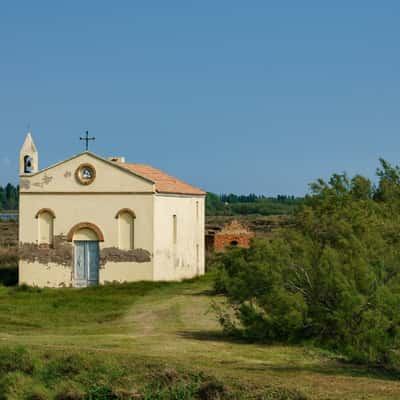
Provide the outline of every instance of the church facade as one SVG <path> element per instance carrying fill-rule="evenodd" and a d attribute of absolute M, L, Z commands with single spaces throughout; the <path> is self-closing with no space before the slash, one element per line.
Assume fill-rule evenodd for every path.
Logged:
<path fill-rule="evenodd" d="M 116 282 L 149 281 L 175 281 L 202 275 L 205 270 L 204 232 L 205 218 L 205 192 L 148 165 L 126 163 L 123 158 L 103 158 L 87 151 L 47 168 L 38 170 L 38 152 L 29 133 L 20 152 L 20 211 L 19 239 L 20 245 L 19 282 L 38 287 L 84 287 L 89 285 Z"/>

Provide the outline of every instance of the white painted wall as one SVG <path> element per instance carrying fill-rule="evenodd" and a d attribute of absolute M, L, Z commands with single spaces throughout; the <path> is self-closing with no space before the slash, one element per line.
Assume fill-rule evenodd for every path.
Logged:
<path fill-rule="evenodd" d="M 166 195 L 156 194 L 154 202 L 154 247 L 155 251 L 154 264 L 154 280 L 179 280 L 204 274 L 205 268 L 204 234 L 205 206 L 205 196 Z M 177 221 L 176 243 L 174 243 L 173 224 L 173 216 L 176 215 Z"/>

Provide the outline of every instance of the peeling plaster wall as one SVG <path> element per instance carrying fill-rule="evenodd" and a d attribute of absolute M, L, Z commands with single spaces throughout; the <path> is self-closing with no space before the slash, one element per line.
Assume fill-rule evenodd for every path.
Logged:
<path fill-rule="evenodd" d="M 106 193 L 102 192 L 98 193 L 94 185 L 82 186 L 75 182 L 74 173 L 71 177 L 66 173 L 67 165 L 61 164 L 55 168 L 58 172 L 51 170 L 30 178 L 23 177 L 22 180 L 31 180 L 42 182 L 44 176 L 53 176 L 52 180 L 39 190 L 36 186 L 31 185 L 29 190 L 22 190 L 20 197 L 20 212 L 19 239 L 23 247 L 29 245 L 37 245 L 39 232 L 38 221 L 35 217 L 36 212 L 43 208 L 48 208 L 54 211 L 55 215 L 54 224 L 54 236 L 65 237 L 71 228 L 78 223 L 87 222 L 95 224 L 104 234 L 105 241 L 100 243 L 100 249 L 108 252 L 107 259 L 113 260 L 100 267 L 100 280 L 105 281 L 116 281 L 153 279 L 153 193 L 132 193 L 142 190 L 145 183 L 149 189 L 148 183 L 139 181 L 139 187 L 135 187 L 135 177 L 126 176 L 125 172 L 121 171 L 122 177 L 115 178 L 110 170 L 114 171 L 113 166 L 99 164 L 95 166 L 97 170 L 97 179 L 103 179 L 109 181 L 109 188 L 122 191 Z M 68 274 L 60 261 L 61 274 L 56 264 L 45 265 L 42 252 L 42 265 L 37 258 L 34 263 L 26 257 L 20 261 L 20 281 L 30 285 L 49 286 L 58 286 L 62 275 L 66 287 L 72 283 L 73 259 Z M 118 211 L 124 208 L 132 209 L 136 215 L 134 224 L 135 244 L 136 249 L 144 249 L 150 254 L 151 260 L 147 258 L 143 262 L 143 253 L 137 253 L 120 257 L 120 262 L 115 262 L 116 253 L 112 249 L 118 247 L 118 221 L 115 217 Z M 55 186 L 51 189 L 63 191 L 63 193 L 47 193 L 43 190 L 50 190 L 51 185 Z M 127 269 L 126 273 L 122 272 L 122 263 Z M 31 254 L 39 255 L 32 249 Z M 48 262 L 54 261 L 49 255 Z M 128 187 L 131 192 L 124 193 Z M 139 273 L 131 272 L 138 270 L 142 271 Z M 73 168 L 67 168 L 74 172 Z M 74 166 L 78 167 L 80 162 Z"/>
<path fill-rule="evenodd" d="M 205 268 L 204 230 L 205 212 L 205 203 L 204 196 L 179 196 L 155 195 L 154 228 L 155 251 L 154 258 L 154 280 L 179 280 L 205 274 Z M 173 244 L 173 215 L 177 215 L 177 239 L 176 244 Z M 198 201 L 198 215 L 197 217 L 196 203 Z"/>
<path fill-rule="evenodd" d="M 143 263 L 151 261 L 151 255 L 149 251 L 142 249 L 125 250 L 119 249 L 115 247 L 109 248 L 102 248 L 100 255 L 100 265 L 104 266 L 110 263 Z"/>
<path fill-rule="evenodd" d="M 37 262 L 46 265 L 52 263 L 71 267 L 73 264 L 73 248 L 71 243 L 67 242 L 65 236 L 55 236 L 54 247 L 43 246 L 33 243 L 20 243 L 19 248 L 19 259 L 30 263 Z"/>
<path fill-rule="evenodd" d="M 46 287 L 67 287 L 72 286 L 72 267 L 51 263 L 47 265 L 36 262 L 31 262 L 23 260 L 20 260 L 19 265 L 19 284 L 27 284 L 31 286 Z"/>
<path fill-rule="evenodd" d="M 20 244 L 19 254 L 20 262 L 19 266 L 20 284 L 24 283 L 32 286 L 47 287 L 68 287 L 73 286 L 74 282 L 73 269 L 73 247 L 70 243 L 63 241 L 58 238 L 54 248 L 42 247 L 35 244 Z M 99 274 L 99 283 L 140 281 L 145 280 L 152 280 L 152 275 L 153 271 L 150 252 L 142 249 L 138 249 L 127 251 L 114 248 L 102 248 L 100 255 L 101 260 Z"/>

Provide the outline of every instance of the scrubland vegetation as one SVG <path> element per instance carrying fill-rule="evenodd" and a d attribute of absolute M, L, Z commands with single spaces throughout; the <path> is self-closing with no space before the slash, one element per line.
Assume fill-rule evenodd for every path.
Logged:
<path fill-rule="evenodd" d="M 14 222 L 0 222 L 0 285 L 7 286 L 12 286 L 17 284 L 18 280 L 18 271 L 17 267 L 18 263 L 18 250 L 17 246 L 18 240 L 18 225 Z"/>
<path fill-rule="evenodd" d="M 345 174 L 335 175 L 327 182 L 320 180 L 311 186 L 311 193 L 274 235 L 255 239 L 249 249 L 232 248 L 208 261 L 209 272 L 205 277 L 179 283 L 149 283 L 114 284 L 83 289 L 42 289 L 23 286 L 17 288 L 15 224 L 0 226 L 0 382 L 0 399 L 71 399 L 215 400 L 232 399 L 299 400 L 370 399 L 400 399 L 400 169 L 382 161 L 376 185 L 360 175 L 350 179 Z"/>
<path fill-rule="evenodd" d="M 236 380 L 234 376 L 224 376 L 219 373 L 222 354 L 207 354 L 207 337 L 218 346 L 219 338 L 214 337 L 220 331 L 214 317 L 207 313 L 209 306 L 209 294 L 203 292 L 211 287 L 209 277 L 180 284 L 152 283 L 142 283 L 93 287 L 81 290 L 29 288 L 25 286 L 0 289 L 0 340 L 4 343 L 0 348 L 0 399 L 248 399 L 258 398 L 279 399 L 306 399 L 296 388 L 288 388 L 273 382 L 252 382 Z M 197 337 L 199 327 L 205 328 L 204 332 L 205 338 Z M 223 353 L 226 345 L 221 341 Z"/>
<path fill-rule="evenodd" d="M 253 343 L 225 336 L 210 306 L 212 302 L 221 303 L 223 298 L 212 291 L 213 279 L 212 274 L 200 279 L 179 283 L 137 283 L 78 289 L 41 289 L 25 287 L 2 287 L 0 293 L 0 399 L 208 399 L 257 399 L 280 400 L 333 399 L 397 399 L 400 395 L 400 383 L 395 376 L 382 371 L 348 363 L 347 359 L 309 344 Z"/>
<path fill-rule="evenodd" d="M 216 260 L 218 275 L 215 286 L 217 290 L 227 296 L 230 304 L 225 308 L 219 308 L 220 319 L 226 333 L 248 339 L 272 342 L 298 343 L 310 340 L 320 346 L 341 353 L 353 361 L 399 373 L 400 367 L 400 169 L 382 160 L 378 172 L 378 182 L 375 186 L 366 178 L 359 176 L 349 179 L 345 174 L 333 175 L 329 182 L 319 181 L 311 186 L 312 192 L 294 215 L 288 227 L 272 241 L 255 241 L 250 249 L 233 249 Z"/>

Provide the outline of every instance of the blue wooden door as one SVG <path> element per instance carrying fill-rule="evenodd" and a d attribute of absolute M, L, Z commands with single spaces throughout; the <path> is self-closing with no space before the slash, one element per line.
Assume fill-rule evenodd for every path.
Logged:
<path fill-rule="evenodd" d="M 85 287 L 89 285 L 98 284 L 99 278 L 99 243 L 96 241 L 75 241 L 75 264 L 74 283 L 76 287 Z"/>
<path fill-rule="evenodd" d="M 75 241 L 75 262 L 74 285 L 77 287 L 83 287 L 87 286 L 87 267 L 85 249 L 85 241 Z"/>
<path fill-rule="evenodd" d="M 87 241 L 86 244 L 87 250 L 88 280 L 88 285 L 98 284 L 99 280 L 99 243 L 96 241 Z"/>

